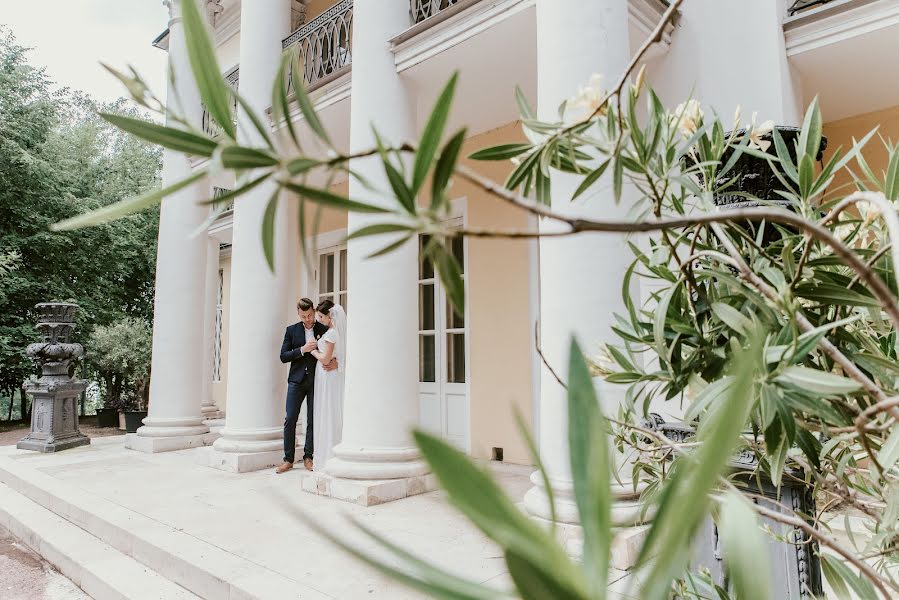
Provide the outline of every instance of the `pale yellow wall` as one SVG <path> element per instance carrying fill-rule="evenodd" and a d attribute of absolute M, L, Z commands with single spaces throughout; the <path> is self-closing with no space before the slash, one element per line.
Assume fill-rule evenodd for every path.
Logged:
<path fill-rule="evenodd" d="M 223 273 L 223 294 L 222 317 L 221 348 L 222 354 L 220 372 L 221 378 L 219 382 L 213 382 L 213 398 L 218 408 L 222 411 L 226 411 L 226 400 L 228 353 L 229 327 L 229 322 L 228 318 L 230 306 L 231 261 L 230 256 L 220 258 L 219 268 Z"/>
<path fill-rule="evenodd" d="M 866 161 L 877 176 L 882 179 L 888 160 L 887 152 L 879 137 L 895 142 L 899 140 L 899 105 L 888 109 L 867 113 L 824 124 L 824 134 L 827 138 L 828 145 L 825 155 L 825 162 L 839 146 L 843 146 L 842 155 L 852 148 L 852 138 L 859 140 L 877 126 L 878 131 L 865 146 L 862 153 Z M 851 178 L 847 172 L 837 176 L 830 189 L 835 189 L 839 186 L 851 182 Z M 854 160 L 847 165 L 858 176 L 864 176 Z M 845 188 L 840 193 L 845 194 L 852 190 Z"/>
<path fill-rule="evenodd" d="M 529 312 L 529 281 L 531 265 L 528 241 L 470 239 L 469 240 L 468 274 L 470 357 L 470 424 L 471 454 L 479 458 L 490 458 L 493 447 L 503 448 L 505 462 L 531 464 L 526 447 L 517 430 L 514 418 L 514 407 L 518 409 L 531 427 L 533 397 L 531 352 L 533 345 L 533 326 Z M 528 215 L 456 177 L 451 195 L 467 197 L 469 227 L 519 229 L 528 228 Z M 468 139 L 463 150 L 463 156 L 488 146 L 525 140 L 518 123 L 513 123 Z M 467 165 L 499 182 L 504 181 L 512 166 L 510 162 L 487 162 L 465 161 Z"/>
<path fill-rule="evenodd" d="M 310 21 L 335 4 L 337 0 L 313 0 L 307 5 L 306 16 L 306 22 Z"/>

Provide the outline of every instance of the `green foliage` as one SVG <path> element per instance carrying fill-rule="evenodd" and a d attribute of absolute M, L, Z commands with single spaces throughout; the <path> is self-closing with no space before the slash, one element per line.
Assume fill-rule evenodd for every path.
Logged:
<path fill-rule="evenodd" d="M 126 317 L 109 325 L 102 325 L 95 327 L 86 343 L 86 352 L 105 383 L 105 406 L 120 408 L 127 405 L 144 406 L 146 399 L 150 375 L 152 340 L 151 326 L 142 319 Z"/>
<path fill-rule="evenodd" d="M 51 300 L 73 301 L 80 305 L 76 335 L 82 343 L 93 327 L 128 315 L 151 320 L 158 211 L 148 211 L 99 227 L 57 234 L 49 232 L 49 226 L 60 219 L 98 209 L 130 197 L 156 185 L 162 156 L 158 149 L 118 129 L 97 116 L 99 110 L 133 119 L 142 115 L 123 101 L 101 107 L 85 96 L 66 91 L 54 92 L 44 72 L 28 65 L 27 53 L 7 30 L 0 27 L 0 256 L 6 257 L 0 283 L 0 393 L 14 395 L 34 367 L 24 353 L 25 346 L 35 340 L 35 303 Z"/>

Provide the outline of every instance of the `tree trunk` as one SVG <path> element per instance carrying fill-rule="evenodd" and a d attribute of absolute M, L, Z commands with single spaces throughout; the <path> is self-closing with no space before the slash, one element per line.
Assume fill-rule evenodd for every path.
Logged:
<path fill-rule="evenodd" d="M 22 421 L 26 423 L 30 421 L 31 413 L 31 406 L 27 404 L 27 400 L 26 395 L 24 388 L 19 388 L 20 396 L 20 416 Z"/>
<path fill-rule="evenodd" d="M 15 401 L 15 394 L 13 393 L 9 398 L 9 408 L 7 421 L 12 421 L 12 417 L 13 409 Z"/>

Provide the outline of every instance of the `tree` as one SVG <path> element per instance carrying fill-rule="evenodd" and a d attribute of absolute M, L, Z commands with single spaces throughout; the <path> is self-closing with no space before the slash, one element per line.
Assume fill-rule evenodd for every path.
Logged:
<path fill-rule="evenodd" d="M 17 268 L 5 274 L 0 285 L 0 394 L 12 395 L 33 372 L 33 366 L 23 353 L 26 345 L 35 339 L 33 305 L 48 300 L 72 301 L 80 305 L 76 336 L 83 341 L 96 324 L 108 324 L 127 315 L 151 321 L 158 211 L 150 211 L 92 230 L 54 234 L 47 229 L 62 216 L 72 215 L 110 204 L 150 188 L 158 182 L 161 154 L 158 148 L 112 126 L 97 116 L 100 107 L 85 95 L 65 90 L 52 92 L 47 74 L 28 65 L 26 52 L 7 29 L 0 27 L 0 253 L 17 256 Z M 121 100 L 102 109 L 135 117 L 141 114 L 131 103 Z M 22 416 L 26 414 L 23 395 Z"/>
<path fill-rule="evenodd" d="M 92 355 L 92 364 L 103 380 L 105 389 L 104 408 L 122 408 L 133 406 L 139 410 L 143 409 L 146 403 L 150 373 L 152 338 L 151 328 L 147 322 L 137 318 L 127 317 L 108 325 L 99 325 L 94 328 L 88 340 L 88 346 Z"/>

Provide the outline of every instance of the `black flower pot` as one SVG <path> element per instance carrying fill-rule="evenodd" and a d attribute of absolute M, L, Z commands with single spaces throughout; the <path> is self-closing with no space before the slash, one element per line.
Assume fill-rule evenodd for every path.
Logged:
<path fill-rule="evenodd" d="M 118 419 L 118 410 L 113 408 L 97 408 L 97 427 L 118 427 L 119 422 Z"/>
<path fill-rule="evenodd" d="M 125 419 L 126 433 L 135 433 L 138 428 L 142 426 L 142 420 L 147 417 L 147 411 L 123 411 Z"/>

